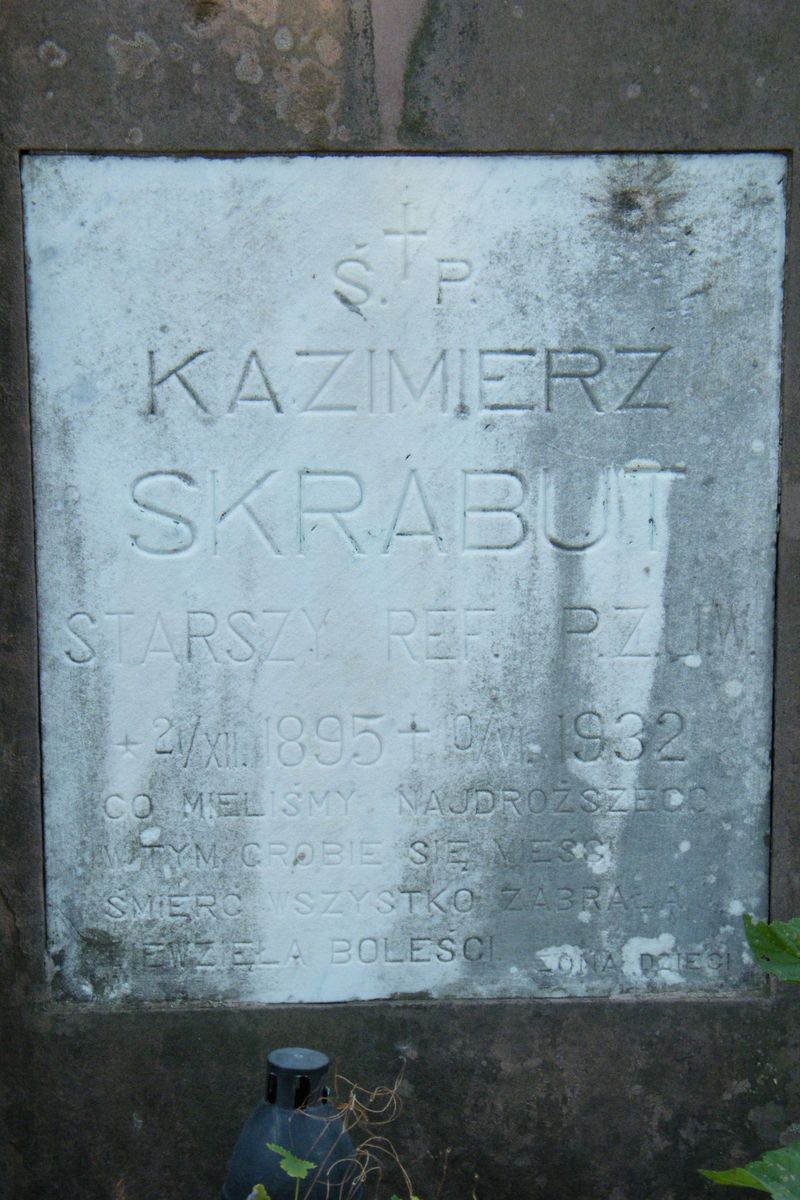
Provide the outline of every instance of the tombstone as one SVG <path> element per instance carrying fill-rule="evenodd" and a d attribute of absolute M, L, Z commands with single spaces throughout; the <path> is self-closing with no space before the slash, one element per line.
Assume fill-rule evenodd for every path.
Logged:
<path fill-rule="evenodd" d="M 648 4 L 633 32 L 621 4 L 565 27 L 553 4 L 450 8 L 219 2 L 160 12 L 26 5 L 10 30 L 12 156 L 5 160 L 7 474 L 4 555 L 8 660 L 3 910 L 8 1193 L 130 1197 L 216 1191 L 270 1044 L 322 1045 L 359 1082 L 389 1084 L 404 1063 L 406 1114 L 395 1135 L 421 1194 L 431 1194 L 446 1158 L 453 1195 L 702 1195 L 697 1171 L 790 1139 L 797 1104 L 786 1093 L 792 998 L 766 984 L 746 950 L 741 916 L 800 913 L 792 854 L 795 495 L 794 284 L 788 72 L 798 20 L 749 12 L 720 38 L 686 7 L 696 51 Z"/>

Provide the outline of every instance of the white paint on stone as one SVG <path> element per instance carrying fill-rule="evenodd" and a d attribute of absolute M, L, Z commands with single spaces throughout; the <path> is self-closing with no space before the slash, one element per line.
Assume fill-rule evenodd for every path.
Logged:
<path fill-rule="evenodd" d="M 754 986 L 753 968 L 740 962 L 741 931 L 719 925 L 736 892 L 766 904 L 772 622 L 785 160 L 772 156 L 266 158 L 239 160 L 27 156 L 24 171 L 32 366 L 49 946 L 65 993 L 85 999 L 338 1000 L 392 996 L 602 995 L 641 990 L 729 991 Z M 733 726 L 717 699 L 748 694 L 748 723 Z"/>
<path fill-rule="evenodd" d="M 655 979 L 658 986 L 683 984 L 684 980 L 679 972 L 673 968 L 675 945 L 675 937 L 667 933 L 663 933 L 654 938 L 638 937 L 630 938 L 622 948 L 622 970 L 628 980 L 635 983 L 645 983 L 651 979 Z"/>
<path fill-rule="evenodd" d="M 614 868 L 611 846 L 608 842 L 598 847 L 594 853 L 591 853 L 586 856 L 589 868 L 593 875 L 606 875 Z"/>

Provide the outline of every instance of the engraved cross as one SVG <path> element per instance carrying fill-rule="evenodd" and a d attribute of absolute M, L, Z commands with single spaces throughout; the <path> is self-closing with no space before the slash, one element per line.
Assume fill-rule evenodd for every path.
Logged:
<path fill-rule="evenodd" d="M 409 228 L 408 210 L 410 206 L 410 202 L 402 202 L 403 216 L 402 229 L 384 229 L 384 235 L 388 238 L 400 238 L 402 247 L 402 262 L 403 266 L 402 279 L 407 280 L 409 267 L 413 258 L 409 252 L 409 239 L 420 239 L 424 240 L 427 234 L 427 230 L 415 230 Z"/>
<path fill-rule="evenodd" d="M 417 737 L 422 736 L 428 736 L 431 732 L 429 728 L 426 728 L 419 725 L 414 714 L 412 714 L 408 729 L 399 729 L 397 734 L 404 735 L 410 735 L 411 739 L 411 756 L 412 762 L 416 761 L 416 749 Z"/>
<path fill-rule="evenodd" d="M 139 747 L 141 744 L 130 739 L 126 731 L 123 741 L 114 744 L 122 750 L 123 756 L 128 757 L 135 757 L 132 747 Z"/>

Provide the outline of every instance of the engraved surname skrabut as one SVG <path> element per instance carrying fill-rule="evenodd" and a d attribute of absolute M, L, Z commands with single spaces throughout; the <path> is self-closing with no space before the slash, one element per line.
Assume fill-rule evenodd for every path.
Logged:
<path fill-rule="evenodd" d="M 654 512 L 674 481 L 686 481 L 686 466 L 662 466 L 655 462 L 617 468 L 601 466 L 595 470 L 599 506 L 592 495 L 582 501 L 586 510 L 568 522 L 558 512 L 579 502 L 586 482 L 565 479 L 557 468 L 504 466 L 486 468 L 469 465 L 451 473 L 452 491 L 445 501 L 434 502 L 438 472 L 405 468 L 388 478 L 344 468 L 306 467 L 293 472 L 276 466 L 243 483 L 218 467 L 209 470 L 205 481 L 183 470 L 149 472 L 133 480 L 129 495 L 130 524 L 119 537 L 135 554 L 167 560 L 203 550 L 215 557 L 240 551 L 243 538 L 252 552 L 269 557 L 306 556 L 334 547 L 349 555 L 392 555 L 407 541 L 424 541 L 437 554 L 516 552 L 526 543 L 537 551 L 587 552 L 612 535 L 619 539 L 646 532 L 649 551 L 661 553 L 666 542 Z M 377 535 L 369 513 L 379 504 Z M 646 480 L 647 500 L 642 504 L 642 479 Z"/>

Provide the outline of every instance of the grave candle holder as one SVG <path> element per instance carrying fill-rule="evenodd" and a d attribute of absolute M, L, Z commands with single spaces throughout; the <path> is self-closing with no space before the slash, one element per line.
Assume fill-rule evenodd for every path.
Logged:
<path fill-rule="evenodd" d="M 274 1050 L 268 1055 L 265 1097 L 256 1106 L 245 1125 L 234 1148 L 222 1193 L 222 1200 L 245 1200 L 259 1193 L 257 1185 L 261 1185 L 272 1200 L 364 1200 L 360 1166 L 355 1157 L 353 1144 L 340 1117 L 330 1102 L 326 1081 L 330 1060 L 324 1053 L 311 1049 L 290 1047 Z"/>

